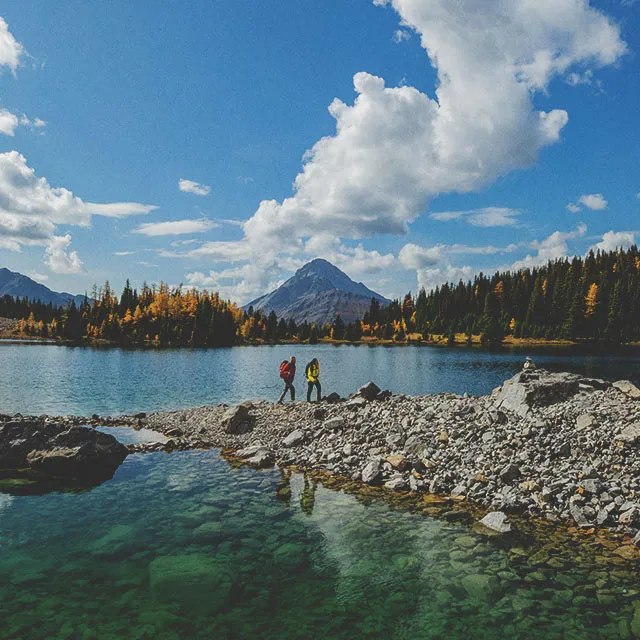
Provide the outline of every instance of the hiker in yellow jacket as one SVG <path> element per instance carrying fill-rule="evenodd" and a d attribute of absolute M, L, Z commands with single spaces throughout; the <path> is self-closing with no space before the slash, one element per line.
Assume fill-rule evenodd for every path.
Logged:
<path fill-rule="evenodd" d="M 319 402 L 321 398 L 321 386 L 319 377 L 320 375 L 320 366 L 318 361 L 315 357 L 312 361 L 307 364 L 305 371 L 308 384 L 307 397 L 307 401 L 311 403 L 311 394 L 314 386 L 316 387 L 317 393 L 317 401 Z"/>

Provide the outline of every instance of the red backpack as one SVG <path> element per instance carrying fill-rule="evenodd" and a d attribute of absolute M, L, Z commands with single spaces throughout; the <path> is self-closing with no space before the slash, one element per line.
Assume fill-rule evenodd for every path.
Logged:
<path fill-rule="evenodd" d="M 282 379 L 286 379 L 291 376 L 290 375 L 290 365 L 289 361 L 286 360 L 281 362 L 280 369 L 280 378 Z"/>

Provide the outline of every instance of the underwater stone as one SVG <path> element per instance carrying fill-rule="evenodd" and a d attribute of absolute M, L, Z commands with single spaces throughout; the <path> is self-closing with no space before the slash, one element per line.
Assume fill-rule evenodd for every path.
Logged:
<path fill-rule="evenodd" d="M 158 602 L 177 603 L 192 611 L 197 611 L 202 614 L 209 614 L 217 611 L 225 605 L 233 585 L 233 575 L 228 565 L 222 560 L 203 554 L 182 554 L 173 556 L 162 556 L 152 561 L 149 566 L 150 586 L 154 597 Z"/>

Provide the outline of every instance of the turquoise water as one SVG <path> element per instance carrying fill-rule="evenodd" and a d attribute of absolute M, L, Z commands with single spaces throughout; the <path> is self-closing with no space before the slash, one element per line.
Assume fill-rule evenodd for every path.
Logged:
<path fill-rule="evenodd" d="M 383 347 L 318 345 L 241 347 L 213 350 L 130 350 L 30 345 L 0 344 L 0 412 L 41 414 L 112 415 L 135 412 L 200 406 L 205 404 L 232 403 L 254 398 L 277 399 L 282 388 L 278 373 L 280 362 L 291 355 L 297 355 L 299 370 L 313 357 L 320 359 L 323 394 L 335 391 L 345 396 L 370 380 L 397 393 L 416 395 L 443 392 L 469 393 L 476 395 L 488 393 L 521 368 L 525 353 L 504 351 L 494 353 L 480 350 L 413 347 Z M 568 370 L 612 379 L 631 378 L 640 384 L 640 351 L 627 351 L 625 355 L 607 356 L 580 355 L 570 351 L 538 351 L 533 354 L 537 363 L 555 370 Z M 297 378 L 298 398 L 305 398 L 306 391 L 300 373 Z"/>
<path fill-rule="evenodd" d="M 479 534 L 472 529 L 327 488 L 297 474 L 232 468 L 214 451 L 130 455 L 111 480 L 86 492 L 31 495 L 37 491 L 0 480 L 0 638 L 142 639 L 215 638 L 227 639 L 374 638 L 523 638 L 627 638 L 640 633 L 640 594 L 638 566 L 605 564 L 598 549 L 587 544 L 566 549 L 555 540 L 516 542 L 509 546 Z M 486 393 L 520 368 L 522 353 L 410 348 L 318 347 L 265 347 L 202 351 L 122 351 L 47 346 L 0 345 L 0 412 L 106 414 L 237 401 L 249 397 L 275 397 L 280 389 L 276 365 L 293 352 L 302 364 L 315 355 L 321 360 L 324 390 L 348 394 L 369 378 L 399 393 L 449 392 Z M 567 369 L 610 378 L 640 379 L 640 359 L 634 355 L 612 358 L 536 352 L 535 361 L 553 369 Z M 122 428 L 104 429 L 125 443 L 157 439 L 153 433 Z"/>
<path fill-rule="evenodd" d="M 465 527 L 395 509 L 379 500 L 365 500 L 315 484 L 299 475 L 284 478 L 279 471 L 234 470 L 213 451 L 166 454 L 132 455 L 111 480 L 87 493 L 21 497 L 0 493 L 0 638 L 172 638 L 285 638 L 461 638 L 473 633 L 473 638 L 628 638 L 639 595 L 637 570 L 608 570 L 605 565 L 583 564 L 550 546 L 552 560 L 519 546 L 509 549 Z M 289 497 L 282 489 L 288 483 Z"/>

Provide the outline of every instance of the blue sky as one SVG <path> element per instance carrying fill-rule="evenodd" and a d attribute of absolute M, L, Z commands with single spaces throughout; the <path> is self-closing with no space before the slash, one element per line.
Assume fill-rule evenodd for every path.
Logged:
<path fill-rule="evenodd" d="M 89 3 L 6 0 L 0 17 L 0 265 L 28 274 L 55 289 L 80 293 L 108 279 L 118 289 L 128 276 L 134 284 L 161 281 L 210 288 L 243 303 L 271 289 L 309 259 L 323 256 L 380 293 L 391 296 L 501 268 L 532 266 L 563 255 L 583 254 L 591 247 L 629 246 L 640 237 L 638 175 L 640 2 L 561 0 L 348 0 L 280 0 L 276 2 L 173 1 Z"/>

